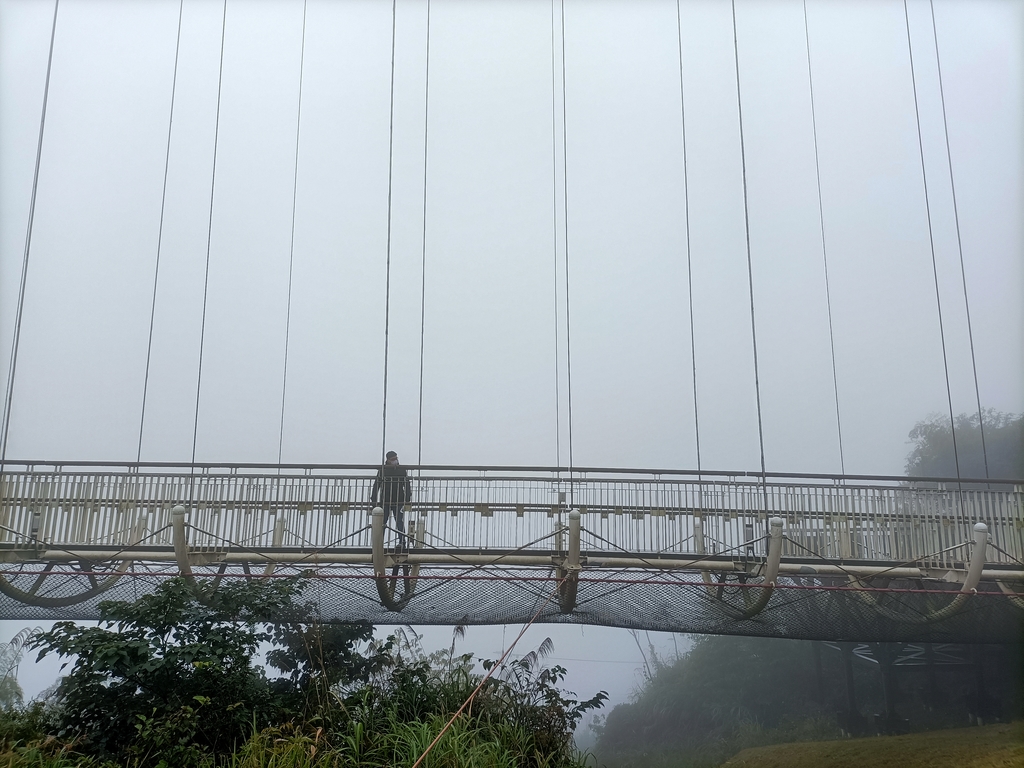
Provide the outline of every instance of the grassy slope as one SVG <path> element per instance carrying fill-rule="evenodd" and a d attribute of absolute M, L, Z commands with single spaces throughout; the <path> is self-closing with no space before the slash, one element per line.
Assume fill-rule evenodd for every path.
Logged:
<path fill-rule="evenodd" d="M 823 742 L 795 743 L 745 749 L 723 765 L 731 768 L 877 768 L 1011 768 L 1024 767 L 1024 722 L 894 736 Z"/>

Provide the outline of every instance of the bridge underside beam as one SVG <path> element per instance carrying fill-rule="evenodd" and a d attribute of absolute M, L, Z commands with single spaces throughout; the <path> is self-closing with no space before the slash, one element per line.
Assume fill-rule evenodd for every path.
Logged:
<path fill-rule="evenodd" d="M 967 577 L 969 563 L 905 565 L 897 562 L 856 560 L 823 562 L 818 558 L 780 558 L 779 574 L 795 576 L 831 576 L 870 579 L 880 577 L 962 583 Z M 365 549 L 305 550 L 301 548 L 276 547 L 255 551 L 192 549 L 186 557 L 191 565 L 225 564 L 261 568 L 271 564 L 299 568 L 326 565 L 369 565 L 374 563 L 373 551 Z M 466 552 L 459 549 L 418 551 L 414 549 L 404 552 L 384 552 L 381 567 L 386 569 L 395 565 L 500 567 L 561 567 L 565 561 L 564 554 L 551 550 L 503 550 Z M 763 558 L 748 560 L 723 556 L 668 557 L 658 553 L 613 554 L 603 553 L 581 553 L 576 561 L 581 569 L 608 568 L 627 568 L 650 572 L 669 571 L 762 574 Z M 54 549 L 0 548 L 0 576 L 6 570 L 3 565 L 41 563 L 62 564 L 128 562 L 171 565 L 180 563 L 183 555 L 172 547 L 143 547 L 128 549 L 114 549 L 107 547 L 79 547 Z M 1024 585 L 1024 567 L 986 567 L 979 572 L 981 581 Z"/>

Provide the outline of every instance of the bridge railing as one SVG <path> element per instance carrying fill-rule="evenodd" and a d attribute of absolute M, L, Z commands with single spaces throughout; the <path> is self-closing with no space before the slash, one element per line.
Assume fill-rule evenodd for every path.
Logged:
<path fill-rule="evenodd" d="M 785 518 L 784 555 L 791 558 L 926 562 L 938 567 L 965 562 L 974 522 L 986 522 L 992 535 L 989 562 L 1024 562 L 1024 487 L 1011 481 L 974 481 L 960 484 L 950 479 L 729 473 L 594 469 L 479 467 L 423 467 L 410 469 L 413 496 L 405 516 L 425 521 L 424 546 L 448 549 L 558 551 L 564 546 L 563 533 L 569 509 L 581 511 L 584 552 L 762 556 L 769 517 Z M 284 537 L 278 546 L 307 550 L 370 547 L 369 500 L 375 466 L 319 466 L 5 463 L 0 479 L 0 547 L 25 547 L 34 541 L 53 546 L 171 547 L 170 509 L 181 503 L 189 510 L 190 544 L 203 550 L 272 548 L 276 521 L 284 519 Z"/>

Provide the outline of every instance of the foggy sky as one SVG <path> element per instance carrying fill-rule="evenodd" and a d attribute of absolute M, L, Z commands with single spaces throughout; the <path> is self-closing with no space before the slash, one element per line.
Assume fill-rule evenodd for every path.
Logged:
<path fill-rule="evenodd" d="M 397 0 L 387 442 L 409 464 L 417 459 L 421 330 L 423 346 L 422 460 L 431 463 L 565 464 L 568 460 L 568 351 L 572 360 L 573 461 L 578 465 L 696 468 L 685 202 L 687 198 L 701 463 L 712 470 L 759 468 L 731 9 L 724 2 L 683 2 L 681 39 L 687 171 L 685 180 L 675 2 L 565 2 L 565 156 L 563 144 L 560 29 L 549 2 L 431 0 L 429 106 L 424 224 L 425 1 Z M 189 460 L 195 423 L 199 461 L 277 461 L 281 413 L 303 2 L 228 2 L 213 214 L 209 220 L 222 5 L 206 0 L 184 1 L 142 459 Z M 134 460 L 138 447 L 177 29 L 176 1 L 62 0 L 58 21 L 11 426 L 8 458 Z M 901 473 L 911 426 L 929 414 L 948 412 L 902 2 L 810 2 L 808 12 L 836 370 L 846 471 Z M 380 458 L 388 211 L 391 3 L 308 1 L 302 81 L 283 456 L 285 462 L 373 462 Z M 840 471 L 802 4 L 739 1 L 737 15 L 755 313 L 766 461 L 770 471 Z M 1024 259 L 1022 255 L 1022 12 L 1020 3 L 939 0 L 934 6 L 982 405 L 1008 411 L 1024 411 Z M 53 5 L 29 0 L 0 0 L 0 361 L 8 371 Z M 954 411 L 972 412 L 975 396 L 928 3 L 909 2 L 923 141 Z M 641 661 L 632 638 L 616 629 L 535 626 L 523 650 L 552 635 L 559 659 L 600 658 L 608 664 L 570 663 L 570 687 L 589 697 L 599 683 L 622 701 Z M 471 628 L 465 647 L 487 657 L 506 644 L 501 628 Z M 208 234 L 209 276 L 198 423 L 195 414 Z M 49 666 L 25 685 L 33 694 L 56 674 Z M 447 629 L 427 628 L 432 647 L 447 646 Z M 569 297 L 571 345 L 566 349 L 565 298 Z"/>
<path fill-rule="evenodd" d="M 425 2 L 398 1 L 394 112 L 387 443 L 411 463 L 417 454 L 420 335 L 423 331 L 422 460 L 431 463 L 565 464 L 568 458 L 568 354 L 570 358 L 575 465 L 696 467 L 684 201 L 687 194 L 701 462 L 705 468 L 757 469 L 759 462 L 731 13 L 726 2 L 682 3 L 682 63 L 688 191 L 684 181 L 675 3 L 565 3 L 565 157 L 562 153 L 562 62 L 558 20 L 548 2 L 431 1 L 425 228 L 424 175 Z M 7 457 L 130 460 L 137 452 L 179 4 L 71 1 L 60 5 Z M 302 18 L 302 2 L 228 3 L 212 223 L 209 218 L 222 5 L 185 0 L 142 452 L 143 460 L 189 460 L 195 411 L 207 239 L 210 247 L 196 458 L 205 461 L 276 461 L 281 414 Z M 900 2 L 810 3 L 808 14 L 838 396 L 847 472 L 900 473 L 910 426 L 930 413 L 948 412 L 903 7 Z M 368 462 L 380 454 L 388 218 L 390 3 L 309 1 L 303 62 L 283 455 L 285 462 Z M 739 3 L 737 13 L 755 315 L 766 462 L 770 470 L 840 471 L 802 8 L 798 2 Z M 1021 229 L 1021 5 L 937 2 L 936 21 L 982 405 L 1016 412 L 1024 406 Z M 0 235 L 3 361 L 9 360 L 52 6 L 10 0 L 2 4 Z M 953 406 L 958 414 L 976 407 L 928 3 L 912 1 L 911 27 Z"/>

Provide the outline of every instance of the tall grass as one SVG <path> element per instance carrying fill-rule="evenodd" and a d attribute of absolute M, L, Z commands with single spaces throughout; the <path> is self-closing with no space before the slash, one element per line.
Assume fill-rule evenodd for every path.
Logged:
<path fill-rule="evenodd" d="M 321 728 L 312 731 L 291 725 L 266 729 L 254 735 L 232 755 L 228 766 L 232 768 L 370 768 L 410 766 L 426 751 L 447 721 L 443 715 L 433 715 L 419 721 L 403 721 L 393 715 L 383 730 L 367 731 L 360 722 L 352 722 L 344 730 L 333 733 Z M 504 723 L 492 724 L 466 716 L 459 717 L 426 756 L 421 765 L 425 768 L 519 768 L 524 765 L 542 768 L 583 768 L 585 761 L 578 758 L 567 761 L 537 754 L 532 748 L 532 737 L 524 730 Z"/>
<path fill-rule="evenodd" d="M 108 768 L 107 766 L 75 751 L 74 746 L 60 743 L 53 738 L 33 742 L 26 745 L 17 744 L 10 746 L 0 754 L 0 768 Z M 112 765 L 109 768 L 118 768 Z"/>

